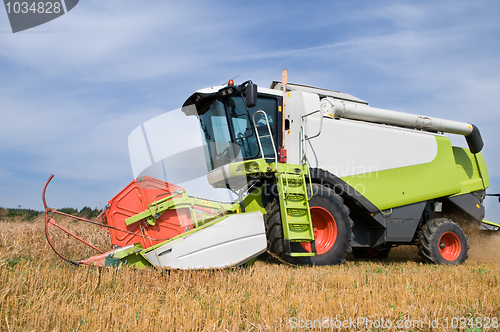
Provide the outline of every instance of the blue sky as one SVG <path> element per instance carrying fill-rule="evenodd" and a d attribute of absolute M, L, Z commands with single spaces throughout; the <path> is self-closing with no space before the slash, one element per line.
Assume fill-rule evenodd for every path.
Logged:
<path fill-rule="evenodd" d="M 500 89 L 500 3 L 496 1 L 257 1 L 253 2 L 219 1 L 153 1 L 83 0 L 70 12 L 52 22 L 12 35 L 5 10 L 0 10 L 0 167 L 0 206 L 42 209 L 41 190 L 51 172 L 56 175 L 48 193 L 49 206 L 57 207 L 102 207 L 133 178 L 128 155 L 127 139 L 132 130 L 149 119 L 179 107 L 195 89 L 221 84 L 238 75 L 237 83 L 250 79 L 261 86 L 268 86 L 272 80 L 280 80 L 282 69 L 287 68 L 290 82 L 322 87 L 352 94 L 369 102 L 371 106 L 475 123 L 480 128 L 485 144 L 483 153 L 489 168 L 492 194 L 500 192 L 499 145 L 500 113 L 497 99 Z M 466 146 L 463 137 L 452 140 Z"/>

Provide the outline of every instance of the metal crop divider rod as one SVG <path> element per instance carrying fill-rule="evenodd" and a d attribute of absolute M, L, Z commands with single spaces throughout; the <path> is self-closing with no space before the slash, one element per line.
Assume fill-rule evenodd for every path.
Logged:
<path fill-rule="evenodd" d="M 52 226 L 55 226 L 64 232 L 81 242 L 97 251 L 102 254 L 105 252 L 101 250 L 77 236 L 56 223 L 56 221 L 48 216 L 49 213 L 54 213 L 68 217 L 102 227 L 112 229 L 129 234 L 141 236 L 142 238 L 151 240 L 156 241 L 162 241 L 166 239 L 156 239 L 146 236 L 125 230 L 121 229 L 108 225 L 100 223 L 84 218 L 78 217 L 61 212 L 47 206 L 46 200 L 45 196 L 47 187 L 55 175 L 51 174 L 44 187 L 42 194 L 42 199 L 45 209 L 45 236 L 49 245 L 53 250 L 56 254 L 64 260 L 74 265 L 80 265 L 80 263 L 71 260 L 65 257 L 55 248 L 50 239 L 49 235 L 48 228 Z"/>

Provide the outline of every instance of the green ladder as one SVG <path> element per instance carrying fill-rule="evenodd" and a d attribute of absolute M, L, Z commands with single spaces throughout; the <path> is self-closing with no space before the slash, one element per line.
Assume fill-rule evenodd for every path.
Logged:
<path fill-rule="evenodd" d="M 309 202 L 310 198 L 307 194 L 307 189 L 305 177 L 300 168 L 290 166 L 289 171 L 277 171 L 278 182 L 277 180 L 284 238 L 292 242 L 310 242 L 314 241 L 314 231 L 311 220 L 311 216 L 309 208 Z M 291 257 L 314 256 L 316 253 L 300 252 L 291 252 Z"/>

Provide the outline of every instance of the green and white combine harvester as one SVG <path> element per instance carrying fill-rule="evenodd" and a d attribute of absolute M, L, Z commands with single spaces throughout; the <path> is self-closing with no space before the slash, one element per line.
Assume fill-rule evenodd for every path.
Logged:
<path fill-rule="evenodd" d="M 187 124 L 195 122 L 203 142 L 194 159 L 182 151 L 183 138 L 166 139 L 162 143 L 178 150 L 177 157 L 155 162 L 148 139 L 141 136 L 145 127 L 137 129 L 136 151 L 142 151 L 146 160 L 138 177 L 108 203 L 100 224 L 109 229 L 113 249 L 107 252 L 94 247 L 101 254 L 71 263 L 101 266 L 131 265 L 136 267 L 153 266 L 172 268 L 224 268 L 251 262 L 266 251 L 287 263 L 313 265 L 342 264 L 351 250 L 355 257 L 386 257 L 391 248 L 400 245 L 417 245 L 424 261 L 441 264 L 461 264 L 468 258 L 467 238 L 461 227 L 449 216 L 464 216 L 486 230 L 499 230 L 499 224 L 483 220 L 485 212 L 482 203 L 489 185 L 488 171 L 481 152 L 483 144 L 478 128 L 472 124 L 374 108 L 359 98 L 334 91 L 287 83 L 285 71 L 282 82 L 273 82 L 269 89 L 258 87 L 250 81 L 237 86 L 230 80 L 227 85 L 198 90 L 188 98 L 179 112 Z M 212 188 L 228 188 L 237 198 L 230 204 L 190 196 L 184 188 L 151 176 L 152 170 L 168 163 L 186 169 L 200 161 L 209 167 L 205 177 Z M 454 147 L 445 133 L 464 135 L 469 148 Z M 46 229 L 54 225 L 62 229 L 48 214 L 56 212 L 46 205 Z"/>

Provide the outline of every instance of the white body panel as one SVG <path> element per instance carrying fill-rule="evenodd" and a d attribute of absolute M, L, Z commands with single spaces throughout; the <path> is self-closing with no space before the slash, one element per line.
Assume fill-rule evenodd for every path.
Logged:
<path fill-rule="evenodd" d="M 308 118 L 302 119 L 303 115 L 319 110 L 320 100 L 318 94 L 306 93 L 297 91 L 287 92 L 287 98 L 285 114 L 286 119 L 289 121 L 290 130 L 285 133 L 285 145 L 288 155 L 288 163 L 295 164 L 302 164 L 306 146 L 303 141 L 304 129 L 306 134 L 308 129 L 306 125 Z M 310 129 L 315 132 L 310 134 L 314 135 L 318 131 L 313 128 Z M 319 114 L 311 115 L 311 117 L 317 118 Z"/>
<path fill-rule="evenodd" d="M 337 120 L 325 117 L 320 137 L 308 141 L 307 159 L 311 167 L 326 169 L 339 177 L 350 176 L 433 162 L 437 155 L 437 141 L 433 134 L 393 127 L 343 119 Z M 316 117 L 309 117 L 307 126 L 318 128 Z"/>
<path fill-rule="evenodd" d="M 303 164 L 305 155 L 310 167 L 324 169 L 340 177 L 350 176 L 427 163 L 432 162 L 437 155 L 437 142 L 434 133 L 419 131 L 392 126 L 340 118 L 336 119 L 324 115 L 321 127 L 319 113 L 312 114 L 306 118 L 302 118 L 304 115 L 320 109 L 320 100 L 317 94 L 308 93 L 300 91 L 292 91 L 287 94 L 287 103 L 286 116 L 290 123 L 290 134 L 286 134 L 286 146 L 288 153 L 288 162 L 294 164 Z M 317 135 L 321 128 L 321 133 L 318 137 L 307 140 L 303 139 Z"/>
<path fill-rule="evenodd" d="M 230 179 L 229 175 L 230 173 L 228 164 L 221 166 L 209 172 L 208 172 L 207 176 L 208 182 L 212 185 L 216 184 L 217 183 L 229 181 Z"/>
<path fill-rule="evenodd" d="M 213 225 L 168 243 L 146 254 L 147 259 L 154 265 L 164 267 L 184 269 L 199 268 L 221 268 L 237 266 L 266 251 L 267 245 L 263 216 L 261 212 L 255 212 L 244 214 L 232 215 Z"/>

